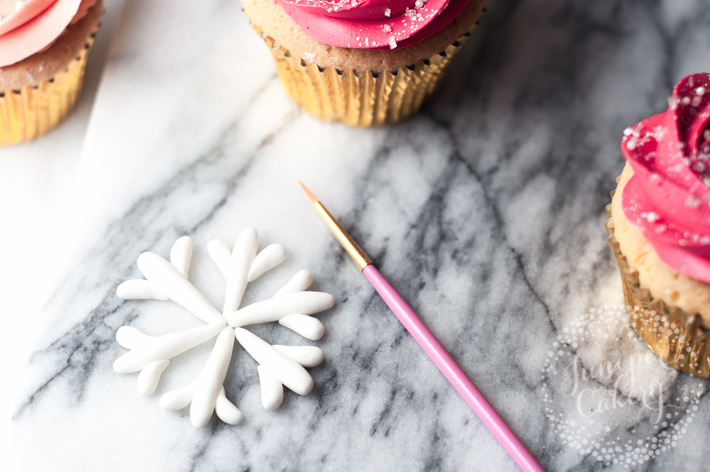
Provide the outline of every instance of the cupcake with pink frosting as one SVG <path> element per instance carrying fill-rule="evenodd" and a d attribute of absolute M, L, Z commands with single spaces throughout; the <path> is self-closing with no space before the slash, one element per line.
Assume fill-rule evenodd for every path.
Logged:
<path fill-rule="evenodd" d="M 41 135 L 53 128 L 71 111 L 82 86 L 86 60 L 102 16 L 101 0 L 0 0 L 0 145 L 19 143 Z"/>
<path fill-rule="evenodd" d="M 413 114 L 434 91 L 441 80 L 453 56 L 467 39 L 483 12 L 483 0 L 242 0 L 244 11 L 273 54 L 278 72 L 288 93 L 306 112 L 325 120 L 342 122 L 357 126 L 373 126 L 397 122 Z"/>
<path fill-rule="evenodd" d="M 619 179 L 608 210 L 611 218 L 607 223 L 611 244 L 621 271 L 625 298 L 635 330 L 653 350 L 672 366 L 687 373 L 704 378 L 710 377 L 710 251 L 710 74 L 702 73 L 686 77 L 675 86 L 666 111 L 651 117 L 626 130 L 620 146 L 627 163 Z"/>

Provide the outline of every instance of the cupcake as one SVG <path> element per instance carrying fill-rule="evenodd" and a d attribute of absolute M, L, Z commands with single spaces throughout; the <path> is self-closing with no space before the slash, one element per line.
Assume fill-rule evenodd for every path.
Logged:
<path fill-rule="evenodd" d="M 413 114 L 434 91 L 444 75 L 453 56 L 468 38 L 483 11 L 483 0 L 242 0 L 244 11 L 273 54 L 279 75 L 289 95 L 307 112 L 322 119 L 367 127 L 397 122 Z"/>
<path fill-rule="evenodd" d="M 703 378 L 710 377 L 710 244 L 710 74 L 702 73 L 686 77 L 676 85 L 665 112 L 651 117 L 626 130 L 620 147 L 627 161 L 607 210 L 610 217 L 606 224 L 610 243 L 621 272 L 624 295 L 634 329 L 654 352 L 670 365 L 686 373 Z"/>
<path fill-rule="evenodd" d="M 20 0 L 0 2 L 0 145 L 18 143 L 40 136 L 56 126 L 72 109 L 82 86 L 86 60 L 101 19 L 102 11 L 101 0 Z"/>

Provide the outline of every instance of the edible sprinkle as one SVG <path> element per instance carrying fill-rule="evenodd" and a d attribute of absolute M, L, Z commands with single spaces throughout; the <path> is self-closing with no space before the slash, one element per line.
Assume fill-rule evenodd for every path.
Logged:
<path fill-rule="evenodd" d="M 653 223 L 660 219 L 660 215 L 654 212 L 650 212 L 646 213 L 645 217 L 648 222 Z"/>
<path fill-rule="evenodd" d="M 688 197 L 685 202 L 685 206 L 694 209 L 698 208 L 700 204 L 700 200 L 694 196 L 690 195 Z"/>

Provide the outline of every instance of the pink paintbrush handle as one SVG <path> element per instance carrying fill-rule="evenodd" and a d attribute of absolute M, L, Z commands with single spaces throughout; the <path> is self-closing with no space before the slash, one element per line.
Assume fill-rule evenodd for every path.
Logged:
<path fill-rule="evenodd" d="M 542 468 L 495 410 L 453 359 L 412 309 L 371 263 L 362 270 L 365 275 L 399 320 L 415 339 L 481 420 L 524 472 L 545 472 Z"/>

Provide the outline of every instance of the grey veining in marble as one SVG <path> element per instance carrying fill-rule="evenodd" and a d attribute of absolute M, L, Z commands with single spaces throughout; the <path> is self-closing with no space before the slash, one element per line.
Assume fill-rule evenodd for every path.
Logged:
<path fill-rule="evenodd" d="M 710 432 L 706 382 L 675 373 L 644 357 L 646 348 L 609 309 L 589 312 L 622 302 L 618 272 L 606 242 L 604 207 L 624 162 L 618 149 L 622 129 L 663 108 L 674 82 L 708 66 L 710 13 L 702 1 L 633 2 L 493 1 L 436 101 L 411 120 L 392 127 L 366 130 L 319 122 L 298 111 L 280 87 L 264 46 L 249 28 L 235 1 L 213 1 L 196 8 L 192 2 L 129 1 L 95 106 L 75 188 L 74 219 L 67 222 L 64 250 L 72 256 L 65 276 L 46 312 L 41 344 L 28 367 L 29 378 L 15 416 L 15 452 L 23 469 L 216 471 L 221 470 L 517 470 L 510 459 L 392 315 L 340 249 L 300 193 L 294 180 L 303 179 L 341 220 L 548 470 L 577 470 L 706 470 L 703 451 Z M 300 267 L 313 271 L 317 289 L 335 294 L 337 306 L 323 315 L 326 364 L 312 369 L 315 391 L 304 398 L 288 392 L 282 407 L 273 413 L 261 409 L 255 362 L 237 348 L 224 387 L 247 417 L 241 426 L 226 426 L 214 418 L 204 430 L 193 429 L 186 414 L 160 411 L 158 396 L 195 378 L 210 351 L 208 344 L 175 359 L 154 396 L 139 397 L 133 375 L 116 375 L 110 365 L 124 351 L 114 340 L 116 328 L 127 323 L 155 335 L 197 325 L 191 316 L 169 302 L 121 301 L 114 291 L 120 281 L 139 276 L 134 259 L 146 249 L 166 256 L 175 238 L 188 233 L 197 242 L 191 278 L 213 303 L 220 304 L 224 281 L 206 254 L 206 242 L 217 237 L 231 243 L 244 226 L 256 226 L 265 242 L 281 242 L 291 251 L 288 262 L 248 289 L 247 300 L 267 298 Z M 303 344 L 300 337 L 275 324 L 252 328 L 271 343 Z M 582 391 L 614 396 L 615 407 L 590 413 L 577 405 Z M 592 373 L 600 365 L 619 366 L 569 386 L 574 361 Z M 658 389 L 664 391 L 663 418 L 658 417 Z M 635 382 L 618 381 L 632 369 Z"/>

